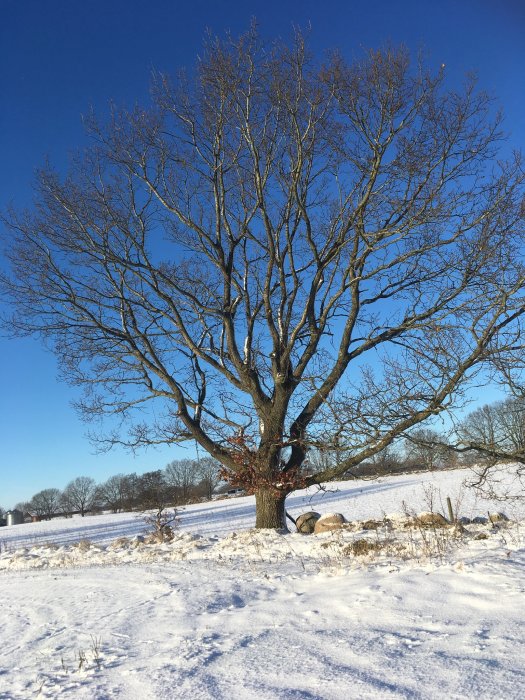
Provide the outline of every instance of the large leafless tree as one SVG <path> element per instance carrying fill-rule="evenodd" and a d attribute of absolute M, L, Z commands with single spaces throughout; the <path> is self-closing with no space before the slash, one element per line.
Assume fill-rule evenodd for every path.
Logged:
<path fill-rule="evenodd" d="M 256 526 L 283 527 L 285 496 L 297 486 L 334 477 L 379 452 L 410 429 L 454 404 L 467 380 L 491 357 L 510 350 L 519 335 L 523 304 L 523 172 L 518 156 L 506 162 L 497 159 L 501 138 L 499 116 L 492 116 L 492 102 L 469 81 L 461 91 L 446 91 L 444 67 L 434 72 L 411 60 L 404 48 L 373 51 L 350 65 L 338 54 L 318 66 L 299 35 L 288 45 L 262 46 L 254 30 L 239 39 L 210 40 L 193 74 L 173 86 L 165 76 L 155 77 L 152 108 L 115 112 L 106 126 L 89 121 L 94 146 L 79 158 L 66 179 L 47 169 L 40 172 L 34 210 L 9 215 L 12 274 L 5 282 L 17 308 L 10 325 L 17 332 L 42 335 L 58 355 L 65 378 L 86 390 L 81 409 L 87 417 L 116 413 L 130 421 L 129 431 L 114 432 L 107 440 L 137 446 L 194 440 L 224 466 L 224 475 L 256 493 Z M 344 459 L 303 479 L 300 469 L 311 445 L 344 445 Z M 140 409 L 154 401 L 156 419 L 140 418 Z"/>

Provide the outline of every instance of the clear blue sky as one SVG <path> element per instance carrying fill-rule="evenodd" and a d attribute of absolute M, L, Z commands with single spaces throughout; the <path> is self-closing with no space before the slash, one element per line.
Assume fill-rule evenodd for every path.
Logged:
<path fill-rule="evenodd" d="M 0 209 L 12 202 L 19 207 L 30 203 L 33 172 L 49 155 L 56 168 L 64 169 L 69 154 L 83 143 L 81 116 L 92 106 L 102 115 L 111 99 L 120 105 L 147 101 L 151 69 L 173 72 L 181 65 L 192 65 L 201 45 L 206 26 L 218 34 L 230 29 L 235 35 L 246 29 L 252 16 L 257 18 L 263 35 L 289 37 L 292 24 L 311 25 L 312 48 L 319 53 L 336 46 L 349 56 L 359 55 L 362 48 L 375 47 L 387 41 L 406 44 L 414 51 L 425 47 L 431 65 L 446 64 L 451 83 L 459 82 L 467 71 L 477 71 L 481 86 L 496 95 L 506 115 L 506 127 L 512 134 L 512 144 L 522 148 L 525 140 L 525 2 L 521 0 L 395 0 L 267 0 L 263 2 L 196 0 L 190 3 L 170 0 L 0 0 Z M 97 457 L 84 435 L 86 429 L 70 406 L 72 390 L 57 381 L 55 359 L 41 348 L 36 340 L 0 340 L 0 505 L 10 507 L 45 487 L 63 488 L 76 475 L 92 475 L 98 482 L 115 473 L 156 469 L 185 453 L 176 448 L 145 452 L 135 456 L 119 451 Z"/>

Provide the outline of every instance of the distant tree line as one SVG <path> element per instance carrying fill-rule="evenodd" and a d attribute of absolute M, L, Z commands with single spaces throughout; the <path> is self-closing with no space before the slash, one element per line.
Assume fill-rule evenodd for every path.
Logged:
<path fill-rule="evenodd" d="M 86 514 L 103 510 L 110 510 L 115 513 L 125 511 L 156 509 L 163 507 L 181 505 L 201 500 L 211 499 L 213 492 L 220 482 L 219 471 L 220 465 L 211 458 L 207 457 L 200 459 L 185 459 L 172 461 L 163 469 L 151 471 L 139 475 L 135 473 L 114 475 L 98 485 L 92 477 L 80 476 L 70 481 L 64 489 L 50 488 L 44 489 L 33 495 L 29 501 L 16 504 L 16 509 L 40 519 L 48 519 L 60 515 Z"/>
<path fill-rule="evenodd" d="M 219 475 L 220 465 L 214 458 L 206 457 L 199 459 L 184 459 L 171 461 L 164 469 L 149 471 L 141 475 L 118 473 L 99 484 L 90 476 L 80 476 L 70 481 L 64 489 L 46 488 L 33 495 L 29 501 L 16 504 L 15 508 L 40 519 L 50 519 L 59 515 L 67 516 L 109 510 L 113 513 L 154 509 L 187 504 L 201 500 L 210 500 L 221 480 Z M 349 472 L 346 477 L 378 476 L 403 472 L 438 469 L 457 466 L 458 454 L 442 445 L 443 439 L 436 431 L 419 429 L 401 444 L 390 446 Z M 309 459 L 304 468 L 307 473 L 310 468 L 315 471 L 333 466 L 345 458 L 345 449 L 320 448 L 310 450 Z M 0 508 L 0 519 L 3 512 Z"/>
<path fill-rule="evenodd" d="M 421 428 L 413 431 L 402 440 L 395 442 L 353 468 L 347 471 L 346 478 L 374 477 L 399 473 L 455 468 L 467 462 L 467 455 L 460 455 L 450 446 L 446 444 L 447 437 L 435 430 L 427 428 Z M 346 459 L 346 449 L 342 446 L 338 448 L 323 449 L 322 447 L 310 451 L 307 465 L 314 471 L 331 468 Z"/>

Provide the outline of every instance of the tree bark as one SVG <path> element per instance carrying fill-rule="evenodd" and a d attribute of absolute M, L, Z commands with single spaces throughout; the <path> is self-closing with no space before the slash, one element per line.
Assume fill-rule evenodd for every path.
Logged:
<path fill-rule="evenodd" d="M 255 493 L 256 505 L 256 528 L 263 528 L 282 529 L 287 530 L 285 511 L 285 503 L 286 495 L 276 495 L 272 490 L 265 488 L 261 488 Z"/>

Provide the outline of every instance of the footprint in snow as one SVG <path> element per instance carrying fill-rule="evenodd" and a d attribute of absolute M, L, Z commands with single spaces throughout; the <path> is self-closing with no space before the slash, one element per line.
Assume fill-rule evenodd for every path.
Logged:
<path fill-rule="evenodd" d="M 220 613 L 229 610 L 240 609 L 245 607 L 245 601 L 239 596 L 235 594 L 229 597 L 220 597 L 209 603 L 206 608 L 206 612 L 212 614 Z"/>

